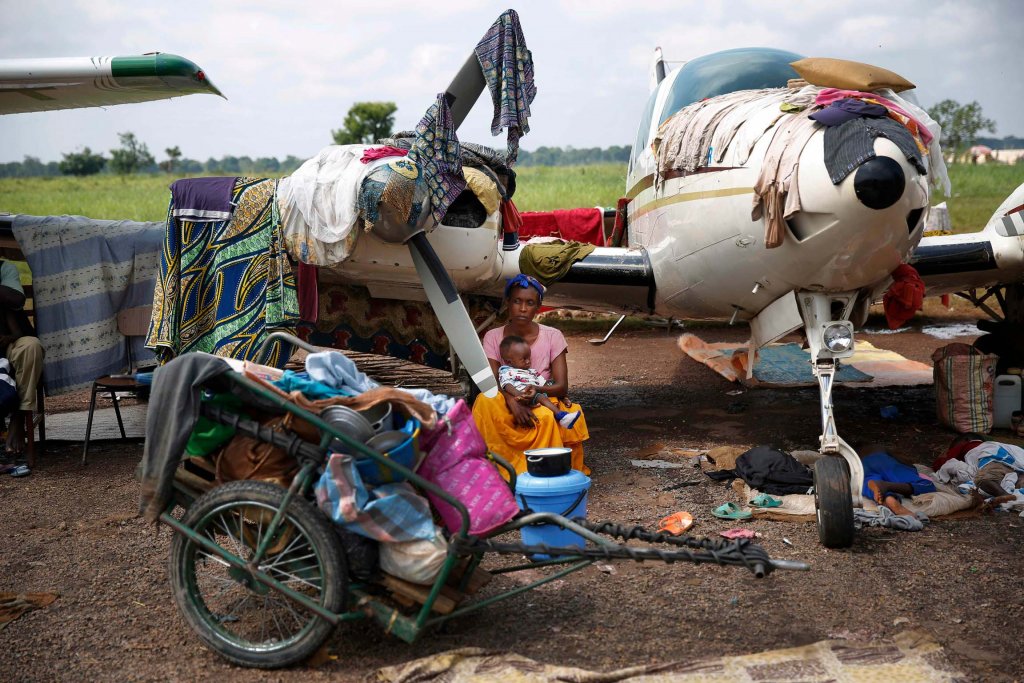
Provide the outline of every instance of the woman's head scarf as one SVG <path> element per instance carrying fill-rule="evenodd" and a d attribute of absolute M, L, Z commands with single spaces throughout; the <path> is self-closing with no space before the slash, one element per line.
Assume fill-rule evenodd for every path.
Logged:
<path fill-rule="evenodd" d="M 543 301 L 544 293 L 544 287 L 537 279 L 531 276 L 523 274 L 519 274 L 514 277 L 509 279 L 506 284 L 504 291 L 505 298 L 508 299 L 513 288 L 528 289 L 532 287 L 538 292 L 539 297 L 539 301 Z"/>

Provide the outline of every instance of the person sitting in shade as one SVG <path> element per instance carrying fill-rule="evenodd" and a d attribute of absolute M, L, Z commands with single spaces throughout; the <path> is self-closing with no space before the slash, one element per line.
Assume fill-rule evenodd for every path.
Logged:
<path fill-rule="evenodd" d="M 508 281 L 504 292 L 508 315 L 506 323 L 487 332 L 483 339 L 484 350 L 496 379 L 501 365 L 500 341 L 511 334 L 524 339 L 531 349 L 531 364 L 535 370 L 552 383 L 545 385 L 544 392 L 552 402 L 563 410 L 581 413 L 570 429 L 561 425 L 550 410 L 542 406 L 528 406 L 506 392 L 500 392 L 491 399 L 482 394 L 476 398 L 473 407 L 473 416 L 489 450 L 505 458 L 520 474 L 526 471 L 525 450 L 552 447 L 567 447 L 571 449 L 571 466 L 587 475 L 590 471 L 584 462 L 582 442 L 590 438 L 585 415 L 578 402 L 570 405 L 566 397 L 570 387 L 567 360 L 568 344 L 560 330 L 538 323 L 534 319 L 539 312 L 544 292 L 544 286 L 533 277 L 521 274 Z"/>
<path fill-rule="evenodd" d="M 3 261 L 0 265 L 0 347 L 12 366 L 18 395 L 20 411 L 31 411 L 36 409 L 36 396 L 43 366 L 43 348 L 24 310 L 26 298 L 17 267 L 9 261 Z M 29 474 L 28 466 L 21 462 L 24 457 L 25 445 L 24 418 L 20 412 L 15 412 L 11 417 L 6 446 L 8 458 L 15 461 L 18 465 L 11 472 L 12 476 L 23 476 Z"/>

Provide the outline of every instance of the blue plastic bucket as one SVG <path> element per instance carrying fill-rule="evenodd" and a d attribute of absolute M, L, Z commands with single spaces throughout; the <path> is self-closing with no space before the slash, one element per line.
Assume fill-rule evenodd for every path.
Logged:
<path fill-rule="evenodd" d="M 414 469 L 418 458 L 418 438 L 421 426 L 419 421 L 413 418 L 408 418 L 405 423 L 399 430 L 409 435 L 407 439 L 383 455 L 410 469 Z M 364 482 L 371 485 L 389 484 L 404 481 L 405 477 L 388 466 L 368 457 L 356 457 L 356 468 Z"/>
<path fill-rule="evenodd" d="M 526 473 L 518 475 L 516 481 L 516 499 L 521 509 L 537 512 L 550 512 L 561 515 L 567 519 L 586 516 L 588 495 L 591 482 L 590 478 L 575 469 L 566 474 L 554 477 L 538 477 Z M 524 526 L 520 530 L 524 544 L 531 545 L 543 544 L 554 547 L 583 547 L 586 541 L 577 534 L 552 524 Z M 539 560 L 550 559 L 547 554 L 534 554 L 532 559 Z"/>

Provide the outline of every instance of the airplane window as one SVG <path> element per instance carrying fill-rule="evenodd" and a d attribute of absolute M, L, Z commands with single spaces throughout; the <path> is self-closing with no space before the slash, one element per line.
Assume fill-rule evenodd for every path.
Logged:
<path fill-rule="evenodd" d="M 631 169 L 649 142 L 650 124 L 658 93 L 655 91 L 651 95 L 644 109 L 640 122 L 630 160 L 630 169 Z"/>
<path fill-rule="evenodd" d="M 781 87 L 785 87 L 788 79 L 800 77 L 788 64 L 803 57 L 791 52 L 770 48 L 739 48 L 715 53 L 691 60 L 684 65 L 672 85 L 672 89 L 665 101 L 659 124 L 684 107 L 699 100 L 739 90 Z"/>

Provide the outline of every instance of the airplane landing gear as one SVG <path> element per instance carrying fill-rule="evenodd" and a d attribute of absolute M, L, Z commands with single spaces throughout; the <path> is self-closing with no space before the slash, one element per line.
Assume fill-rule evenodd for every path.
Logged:
<path fill-rule="evenodd" d="M 857 300 L 856 293 L 832 294 L 813 292 L 798 292 L 797 298 L 807 337 L 813 373 L 818 383 L 821 410 L 822 432 L 819 438 L 821 456 L 814 468 L 814 482 L 819 540 L 825 547 L 836 548 L 848 547 L 852 544 L 854 532 L 853 507 L 860 504 L 864 477 L 863 467 L 855 450 L 838 435 L 833 412 L 832 391 L 840 360 L 854 354 L 853 326 L 848 320 Z"/>
<path fill-rule="evenodd" d="M 854 533 L 853 506 L 849 472 L 845 461 L 840 457 L 825 455 L 814 464 L 814 486 L 818 533 L 821 544 L 828 548 L 844 548 L 852 545 Z"/>

